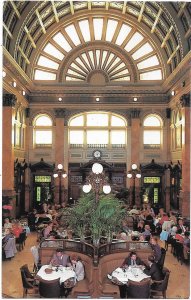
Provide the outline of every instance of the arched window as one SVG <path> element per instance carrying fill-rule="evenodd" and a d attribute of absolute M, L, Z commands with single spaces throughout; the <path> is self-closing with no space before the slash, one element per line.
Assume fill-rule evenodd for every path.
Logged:
<path fill-rule="evenodd" d="M 144 128 L 143 133 L 143 139 L 144 149 L 160 149 L 161 143 L 162 145 L 162 129 L 163 123 L 161 117 L 157 115 L 153 114 L 146 116 L 143 123 Z"/>
<path fill-rule="evenodd" d="M 44 114 L 40 114 L 35 117 L 33 124 L 33 143 L 34 147 L 51 147 L 52 145 L 52 120 L 48 115 Z"/>
<path fill-rule="evenodd" d="M 179 111 L 177 111 L 175 121 L 175 144 L 176 150 L 178 147 L 178 149 L 182 147 L 182 119 L 181 112 Z"/>
<path fill-rule="evenodd" d="M 91 112 L 87 113 L 84 113 L 80 115 L 74 117 L 70 120 L 69 125 L 69 143 L 71 148 L 82 147 L 86 144 L 88 148 L 95 148 L 93 147 L 101 148 L 105 148 L 109 145 L 114 148 L 125 147 L 126 143 L 126 121 L 122 117 L 115 115 L 111 113 L 101 112 Z"/>
<path fill-rule="evenodd" d="M 14 125 L 14 147 L 19 148 L 21 147 L 21 125 L 22 127 L 21 120 L 21 113 L 19 109 L 16 110 Z"/>

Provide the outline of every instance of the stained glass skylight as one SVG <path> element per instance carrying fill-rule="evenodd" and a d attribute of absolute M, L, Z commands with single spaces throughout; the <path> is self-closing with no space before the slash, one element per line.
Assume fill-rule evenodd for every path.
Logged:
<path fill-rule="evenodd" d="M 161 80 L 162 78 L 162 74 L 161 70 L 156 70 L 152 71 L 143 73 L 140 74 L 140 80 Z"/>
<path fill-rule="evenodd" d="M 69 52 L 72 48 L 61 32 L 58 32 L 53 38 L 53 40 L 67 52 Z"/>
<path fill-rule="evenodd" d="M 125 24 L 123 24 L 119 32 L 117 39 L 116 38 L 116 43 L 117 45 L 121 45 L 124 41 L 125 39 L 128 35 L 132 28 L 129 26 Z"/>
<path fill-rule="evenodd" d="M 43 51 L 56 58 L 60 60 L 63 60 L 64 56 L 64 54 L 62 53 L 55 47 L 50 43 L 48 42 L 44 49 L 43 50 Z"/>
<path fill-rule="evenodd" d="M 159 61 L 156 55 L 152 56 L 144 60 L 137 64 L 138 69 L 142 69 L 154 66 L 159 65 Z"/>
<path fill-rule="evenodd" d="M 125 23 L 120 20 L 104 17 L 100 15 L 91 17 L 84 17 L 84 19 L 78 20 L 74 23 L 61 28 L 58 32 L 51 37 L 55 44 L 49 40 L 39 55 L 35 69 L 34 75 L 36 80 L 55 80 L 62 77 L 59 73 L 62 68 L 59 66 L 66 61 L 66 68 L 64 72 L 63 80 L 70 81 L 88 81 L 88 74 L 94 70 L 98 70 L 104 72 L 109 81 L 128 81 L 132 78 L 128 68 L 129 61 L 126 60 L 125 50 L 132 60 L 139 70 L 147 69 L 146 72 L 140 72 L 139 77 L 140 80 L 162 80 L 162 71 L 158 55 L 146 36 L 131 25 Z M 86 48 L 68 64 L 68 54 L 76 50 L 76 46 L 83 48 L 83 43 Z M 122 55 L 119 55 L 112 51 L 113 43 L 118 47 L 122 45 L 122 49 L 118 49 Z M 100 46 L 101 42 L 108 43 L 108 48 Z M 87 45 L 91 45 L 91 42 L 94 42 L 93 49 L 88 49 Z M 47 69 L 55 70 L 55 72 L 48 71 Z M 96 46 L 96 40 L 99 44 Z"/>

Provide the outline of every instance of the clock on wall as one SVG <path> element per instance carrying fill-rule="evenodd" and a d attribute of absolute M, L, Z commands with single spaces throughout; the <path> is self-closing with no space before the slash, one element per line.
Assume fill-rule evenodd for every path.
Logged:
<path fill-rule="evenodd" d="M 93 153 L 93 157 L 96 158 L 100 158 L 101 156 L 101 151 L 99 150 L 95 150 Z"/>

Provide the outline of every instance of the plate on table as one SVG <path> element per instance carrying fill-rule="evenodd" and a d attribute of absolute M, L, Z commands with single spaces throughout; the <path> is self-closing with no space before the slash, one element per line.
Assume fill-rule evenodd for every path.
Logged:
<path fill-rule="evenodd" d="M 47 268 L 44 270 L 46 274 L 50 274 L 54 271 L 50 268 Z"/>

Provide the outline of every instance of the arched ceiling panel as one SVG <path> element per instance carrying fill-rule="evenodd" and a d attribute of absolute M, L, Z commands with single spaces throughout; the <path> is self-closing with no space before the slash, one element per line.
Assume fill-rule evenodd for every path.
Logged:
<path fill-rule="evenodd" d="M 166 75 L 174 70 L 191 48 L 191 44 L 190 40 L 191 30 L 190 4 L 186 2 L 170 2 L 114 1 L 22 1 L 5 1 L 3 9 L 3 44 L 23 70 L 32 78 L 36 73 L 31 71 L 32 58 L 36 57 L 35 67 L 39 66 L 37 79 L 42 75 L 47 79 L 46 74 L 49 73 L 52 80 L 58 80 L 61 63 L 74 48 L 95 41 L 103 41 L 123 48 L 134 60 L 139 73 L 139 79 L 147 78 L 150 72 L 156 78 L 165 74 L 162 70 L 166 64 Z M 97 47 L 94 52 L 86 53 L 87 59 L 83 66 L 71 67 L 71 73 L 76 76 L 82 77 L 88 79 L 84 75 L 89 67 L 89 73 L 101 66 L 101 71 L 106 70 L 103 59 L 103 51 Z M 111 67 L 109 79 L 114 78 L 120 81 L 124 74 L 128 74 L 128 66 L 125 73 L 123 67 L 116 69 Z M 55 27 L 65 23 L 67 20 L 68 26 L 61 29 L 58 36 L 50 36 Z M 47 38 L 46 49 L 39 51 L 39 42 Z M 130 20 L 137 24 L 137 28 L 141 27 L 145 29 L 145 35 L 129 23 Z M 80 14 L 84 15 L 91 11 L 92 17 L 80 20 Z M 93 11 L 98 12 L 99 8 L 102 14 L 96 18 L 93 17 Z M 56 47 L 57 55 L 52 57 L 52 47 Z M 103 16 L 107 13 L 110 13 L 112 17 L 108 18 L 97 18 Z M 111 60 L 111 48 L 106 54 L 107 58 Z M 127 22 L 119 22 L 119 15 L 121 15 L 121 19 L 125 18 Z M 158 52 L 163 53 L 163 57 L 165 61 L 161 62 L 161 55 L 158 56 Z M 145 55 L 141 56 L 141 49 L 146 49 Z M 156 51 L 157 40 L 161 48 Z M 75 21 L 70 24 L 68 21 L 74 17 Z M 144 39 L 138 38 L 138 34 L 142 34 Z M 78 22 L 75 18 L 77 14 L 79 18 Z M 127 61 L 122 62 L 127 66 Z M 153 51 L 149 50 L 149 44 Z M 82 67 L 82 74 L 79 72 Z"/>

